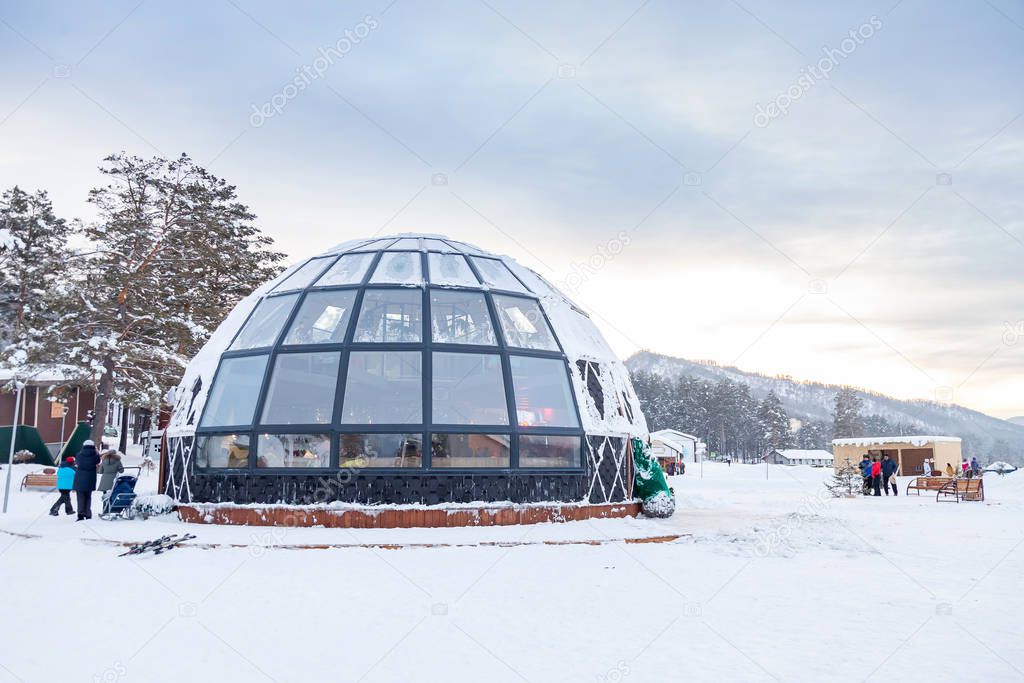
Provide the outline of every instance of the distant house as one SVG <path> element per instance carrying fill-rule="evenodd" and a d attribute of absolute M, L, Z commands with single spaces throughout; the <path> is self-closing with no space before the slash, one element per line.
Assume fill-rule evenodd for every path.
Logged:
<path fill-rule="evenodd" d="M 818 467 L 833 466 L 834 460 L 832 453 L 821 449 L 777 449 L 772 451 L 765 457 L 770 463 L 786 465 L 806 465 Z"/>
<path fill-rule="evenodd" d="M 56 454 L 66 439 L 70 436 L 78 422 L 86 420 L 95 403 L 95 393 L 66 376 L 59 370 L 47 373 L 38 374 L 28 381 L 21 402 L 17 423 L 36 428 L 51 454 Z M 0 425 L 10 426 L 14 420 L 16 393 L 7 384 L 12 378 L 9 372 L 0 371 Z"/>
<path fill-rule="evenodd" d="M 663 466 L 670 461 L 677 462 L 696 462 L 698 454 L 703 456 L 705 444 L 697 437 L 674 429 L 665 429 L 650 433 L 651 447 L 652 453 Z"/>

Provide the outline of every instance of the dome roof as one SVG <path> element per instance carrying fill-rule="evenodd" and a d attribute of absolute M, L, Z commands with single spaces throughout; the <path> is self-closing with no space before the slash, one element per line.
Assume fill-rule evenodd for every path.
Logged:
<path fill-rule="evenodd" d="M 502 467 L 580 467 L 580 438 L 586 434 L 645 435 L 646 425 L 625 369 L 586 314 L 537 273 L 512 260 L 439 235 L 403 234 L 344 243 L 295 265 L 239 303 L 191 363 L 173 397 L 174 411 L 167 434 L 219 437 L 218 454 L 260 467 L 339 466 L 329 453 L 340 450 L 344 461 L 346 440 L 370 432 L 387 452 L 376 460 L 365 440 L 360 440 L 357 467 L 394 467 L 409 454 L 412 466 Z M 461 439 L 461 458 L 442 459 L 457 448 L 443 439 Z M 198 447 L 200 466 L 214 466 Z M 295 465 L 293 455 L 300 452 L 306 460 Z"/>

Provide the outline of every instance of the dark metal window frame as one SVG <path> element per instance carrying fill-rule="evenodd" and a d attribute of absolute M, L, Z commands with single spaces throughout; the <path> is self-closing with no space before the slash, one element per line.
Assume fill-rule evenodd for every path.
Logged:
<path fill-rule="evenodd" d="M 300 289 L 273 289 L 262 298 L 298 293 L 293 308 L 271 346 L 224 351 L 220 358 L 210 386 L 215 386 L 225 360 L 245 356 L 268 356 L 252 423 L 248 425 L 198 427 L 195 439 L 209 436 L 246 435 L 250 438 L 249 468 L 200 468 L 200 472 L 218 472 L 329 476 L 339 471 L 340 443 L 342 434 L 417 434 L 421 436 L 421 466 L 417 468 L 345 468 L 355 474 L 402 476 L 530 473 L 535 474 L 580 474 L 584 469 L 583 447 L 585 436 L 570 367 L 561 342 L 538 298 L 510 267 L 504 266 L 526 291 L 498 289 L 487 285 L 471 256 L 495 258 L 462 249 L 441 238 L 453 251 L 445 252 L 424 248 L 423 238 L 419 238 L 420 249 L 389 249 L 400 238 L 367 250 L 374 240 L 330 257 L 314 257 L 308 260 L 323 259 L 326 264 L 309 284 Z M 350 355 L 352 351 L 412 351 L 421 353 L 422 424 L 344 424 L 340 423 Z M 509 425 L 463 425 L 434 423 L 432 405 L 432 356 L 436 352 L 497 354 L 500 358 L 509 420 Z M 332 419 L 330 424 L 260 424 L 271 376 L 279 354 L 314 352 L 341 352 Z M 527 427 L 518 425 L 510 356 L 561 359 L 579 427 Z M 422 296 L 421 341 L 395 343 L 353 342 L 365 291 L 376 290 L 419 289 Z M 433 342 L 431 295 L 433 290 L 478 292 L 483 294 L 497 344 L 485 345 Z M 282 345 L 308 294 L 333 290 L 357 290 L 342 343 Z M 432 468 L 432 438 L 433 434 L 504 434 L 510 437 L 510 467 Z M 327 468 L 256 468 L 260 434 L 331 434 L 331 454 Z M 508 345 L 493 298 L 494 294 L 531 300 L 536 303 L 555 341 L 558 350 L 527 349 Z M 521 467 L 519 463 L 519 434 L 579 437 L 578 466 L 568 468 Z M 385 252 L 419 252 L 423 284 L 369 283 Z M 430 283 L 429 253 L 462 255 L 480 284 L 476 286 L 435 285 Z M 342 256 L 355 253 L 373 254 L 360 283 L 318 287 L 317 282 Z M 236 332 L 236 338 L 261 303 L 261 298 Z"/>

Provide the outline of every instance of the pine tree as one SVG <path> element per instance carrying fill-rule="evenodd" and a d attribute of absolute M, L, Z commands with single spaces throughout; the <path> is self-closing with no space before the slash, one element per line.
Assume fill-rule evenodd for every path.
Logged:
<path fill-rule="evenodd" d="M 785 449 L 793 446 L 793 437 L 789 425 L 789 418 L 780 399 L 774 391 L 770 391 L 760 405 L 757 412 L 757 421 L 761 439 L 760 448 L 760 456 L 777 449 Z"/>
<path fill-rule="evenodd" d="M 832 437 L 830 425 L 822 421 L 810 420 L 801 424 L 795 435 L 795 439 L 796 447 L 802 449 L 823 449 L 830 450 Z"/>
<path fill-rule="evenodd" d="M 861 436 L 863 428 L 860 416 L 860 410 L 862 406 L 862 401 L 853 388 L 843 387 L 837 393 L 834 400 L 833 417 L 833 428 L 834 438 L 847 438 Z"/>
<path fill-rule="evenodd" d="M 83 230 L 92 247 L 78 270 L 75 302 L 65 310 L 64 356 L 71 362 L 88 370 L 97 378 L 96 411 L 92 437 L 98 441 L 102 435 L 109 401 L 115 400 L 132 407 L 156 407 L 165 391 L 177 382 L 187 361 L 237 300 L 276 273 L 281 255 L 266 250 L 269 243 L 250 222 L 255 217 L 237 200 L 235 188 L 201 168 L 185 155 L 170 161 L 157 157 L 148 160 L 119 153 L 105 159 L 100 170 L 111 182 L 90 192 L 89 201 L 97 207 L 100 220 Z"/>
<path fill-rule="evenodd" d="M 854 497 L 861 489 L 863 482 L 858 467 L 848 460 L 836 466 L 831 479 L 825 483 L 825 486 L 834 497 Z"/>
<path fill-rule="evenodd" d="M 69 253 L 67 242 L 69 229 L 65 221 L 55 215 L 47 193 L 39 190 L 31 195 L 16 186 L 0 195 L 0 350 L 0 365 L 21 374 L 31 373 L 33 368 L 53 364 L 55 349 L 52 327 L 57 319 L 60 300 L 67 290 L 62 274 L 67 272 Z"/>

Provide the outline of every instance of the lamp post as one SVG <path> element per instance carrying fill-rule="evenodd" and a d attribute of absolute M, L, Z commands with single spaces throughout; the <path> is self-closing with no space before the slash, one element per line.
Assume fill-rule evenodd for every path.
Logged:
<path fill-rule="evenodd" d="M 10 440 L 9 456 L 3 502 L 3 514 L 7 513 L 13 463 L 14 456 L 19 413 L 21 408 L 21 402 L 24 385 L 15 378 L 14 382 L 17 390 L 14 415 L 12 423 L 12 430 Z"/>

